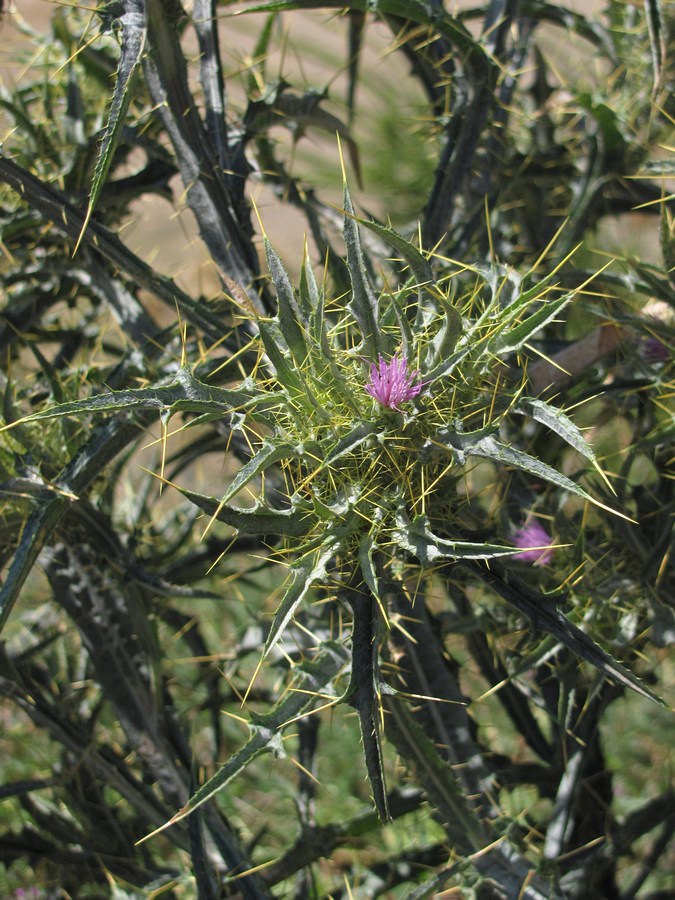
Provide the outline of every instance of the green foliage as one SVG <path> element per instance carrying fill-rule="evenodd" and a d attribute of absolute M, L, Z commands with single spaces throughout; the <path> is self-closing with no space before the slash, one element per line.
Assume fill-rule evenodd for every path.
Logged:
<path fill-rule="evenodd" d="M 292 0 L 231 9 L 196 0 L 188 14 L 175 0 L 122 0 L 91 10 L 55 11 L 49 36 L 26 31 L 35 63 L 1 103 L 12 129 L 0 153 L 4 426 L 0 432 L 2 558 L 0 690 L 7 703 L 6 756 L 33 738 L 47 749 L 3 770 L 7 803 L 0 848 L 8 889 L 36 886 L 77 896 L 272 897 L 427 897 L 454 888 L 464 896 L 590 898 L 646 896 L 666 885 L 663 863 L 672 829 L 672 789 L 649 770 L 637 784 L 615 710 L 628 706 L 638 734 L 671 715 L 661 700 L 673 638 L 673 274 L 672 200 L 660 186 L 673 167 L 658 148 L 672 144 L 670 18 L 663 4 L 609 3 L 605 15 L 578 14 L 553 4 L 493 2 L 456 12 L 410 0 L 342 3 Z M 186 208 L 219 283 L 215 297 L 183 278 L 184 287 L 127 246 L 124 227 L 154 194 Z M 605 260 L 602 224 L 632 217 L 651 228 L 663 260 Z M 249 194 L 262 186 L 305 223 L 308 247 L 255 231 Z M 326 169 L 294 151 L 321 132 L 346 151 L 351 174 L 322 195 Z M 343 13 L 322 35 L 345 34 L 344 60 L 326 45 L 302 43 L 303 67 L 292 68 L 296 22 L 321 27 L 316 10 Z M 383 35 L 404 103 L 389 89 L 373 90 Z M 556 55 L 573 33 L 580 81 L 563 83 Z M 667 754 L 666 723 L 650 750 L 654 766 Z M 411 145 L 425 148 L 418 169 L 399 159 Z M 343 112 L 336 103 L 338 68 L 347 72 Z M 400 111 L 421 105 L 427 107 L 413 127 Z M 522 543 L 535 522 L 545 543 Z M 388 196 L 396 197 L 397 229 L 387 217 Z M 320 83 L 307 75 L 314 48 Z M 275 138 L 281 124 L 293 144 Z"/>

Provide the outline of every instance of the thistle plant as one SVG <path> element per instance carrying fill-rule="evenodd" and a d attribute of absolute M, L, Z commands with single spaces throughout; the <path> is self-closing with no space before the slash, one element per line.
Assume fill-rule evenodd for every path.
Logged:
<path fill-rule="evenodd" d="M 102 31 L 94 37 L 88 11 L 55 14 L 51 39 L 30 35 L 47 70 L 1 101 L 15 126 L 0 156 L 4 372 L 0 458 L 4 579 L 0 591 L 0 690 L 27 731 L 32 756 L 44 734 L 47 762 L 5 780 L 13 817 L 0 837 L 0 864 L 23 864 L 23 889 L 35 858 L 48 862 L 50 885 L 76 896 L 90 880 L 99 891 L 215 897 L 434 896 L 454 885 L 466 895 L 580 900 L 635 897 L 672 835 L 672 791 L 649 766 L 650 797 L 637 785 L 638 811 L 620 802 L 635 769 L 620 758 L 624 709 L 649 728 L 664 713 L 655 684 L 673 633 L 672 327 L 637 308 L 649 298 L 673 309 L 674 242 L 671 209 L 652 179 L 672 176 L 672 167 L 648 153 L 669 143 L 665 97 L 673 77 L 666 58 L 667 19 L 660 3 L 609 3 L 606 17 L 575 14 L 551 4 L 494 2 L 455 13 L 409 0 L 348 3 L 329 28 L 343 27 L 349 44 L 345 114 L 328 94 L 287 70 L 285 9 L 317 7 L 285 0 L 253 8 L 268 15 L 250 54 L 237 56 L 223 5 L 196 0 L 189 15 L 169 0 L 124 0 L 96 11 Z M 423 98 L 415 185 L 396 185 L 416 215 L 397 230 L 387 225 L 386 192 L 355 197 L 386 151 L 364 158 L 358 120 L 386 95 L 358 99 L 372 20 L 392 34 L 391 49 Z M 219 286 L 212 292 L 181 286 L 126 246 L 124 226 L 150 194 L 189 206 Z M 593 257 L 587 239 L 606 216 L 638 207 L 658 224 L 663 266 Z M 293 154 L 307 130 L 339 135 L 355 177 L 342 173 L 342 200 L 328 204 Z M 250 185 L 263 185 L 305 217 L 309 239 L 297 276 L 288 274 L 301 254 L 254 230 Z M 538 39 L 540 19 L 566 43 L 570 28 L 615 75 L 596 86 L 558 83 L 560 63 Z M 279 124 L 293 133 L 291 153 L 269 133 Z M 380 112 L 405 137 L 396 101 Z M 624 865 L 639 851 L 645 869 L 634 878 Z M 238 63 L 223 65 L 225 41 Z M 387 170 L 398 169 L 395 139 Z"/>
<path fill-rule="evenodd" d="M 391 596 L 406 597 L 412 613 L 416 598 L 410 587 L 412 565 L 421 569 L 415 581 L 425 580 L 432 568 L 464 561 L 477 573 L 495 579 L 494 570 L 480 568 L 480 562 L 510 557 L 548 561 L 551 551 L 536 545 L 549 540 L 541 526 L 530 525 L 513 541 L 499 532 L 500 487 L 507 470 L 548 482 L 560 491 L 604 508 L 582 485 L 499 436 L 509 418 L 518 414 L 542 423 L 594 464 L 594 453 L 565 412 L 529 395 L 518 352 L 571 301 L 577 291 L 559 292 L 552 273 L 529 286 L 507 269 L 444 265 L 445 272 L 437 277 L 427 256 L 392 230 L 356 218 L 346 185 L 344 229 L 351 289 L 345 300 L 329 299 L 305 258 L 296 292 L 278 256 L 266 239 L 266 256 L 277 300 L 277 316 L 251 319 L 259 354 L 254 372 L 233 389 L 214 388 L 183 367 L 169 383 L 141 389 L 104 392 L 96 397 L 54 406 L 20 420 L 19 425 L 69 415 L 127 409 L 160 409 L 166 423 L 175 412 L 223 417 L 231 432 L 243 434 L 251 455 L 220 496 L 205 497 L 183 489 L 184 495 L 241 534 L 279 535 L 283 540 L 273 551 L 290 572 L 263 649 L 263 661 L 283 638 L 303 604 L 311 601 L 313 588 L 332 594 L 352 609 L 351 678 L 340 699 L 357 707 L 374 802 L 382 819 L 389 818 L 380 746 L 383 683 L 378 646 L 401 621 L 400 603 L 392 605 Z M 520 610 L 615 680 L 650 697 L 650 691 L 552 607 L 542 619 L 542 611 L 521 600 Z M 359 227 L 370 228 L 393 245 L 412 274 L 397 289 L 376 291 L 366 275 Z M 494 465 L 496 500 L 486 509 L 480 529 L 471 525 L 472 492 L 464 484 L 478 459 Z M 173 823 L 205 803 L 225 782 L 222 769 L 188 801 Z M 253 503 L 243 507 L 232 502 L 247 489 Z M 365 644 L 356 637 L 362 631 L 372 636 Z"/>

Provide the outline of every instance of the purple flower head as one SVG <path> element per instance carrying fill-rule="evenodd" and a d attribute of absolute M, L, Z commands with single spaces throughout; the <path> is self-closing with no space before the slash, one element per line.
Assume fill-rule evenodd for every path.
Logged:
<path fill-rule="evenodd" d="M 640 352 L 644 360 L 649 364 L 655 364 L 668 361 L 671 356 L 669 346 L 656 336 L 643 336 L 640 342 Z"/>
<path fill-rule="evenodd" d="M 419 376 L 419 370 L 409 371 L 406 356 L 395 355 L 388 363 L 380 353 L 378 364 L 371 364 L 370 382 L 364 387 L 366 391 L 383 406 L 400 411 L 400 404 L 417 396 L 425 386 L 424 382 L 414 383 Z"/>
<path fill-rule="evenodd" d="M 517 548 L 521 548 L 521 552 L 515 554 L 515 558 L 526 562 L 530 562 L 534 565 L 543 565 L 549 563 L 553 557 L 555 551 L 547 545 L 551 545 L 551 537 L 540 523 L 535 520 L 530 520 L 514 533 L 513 541 Z"/>

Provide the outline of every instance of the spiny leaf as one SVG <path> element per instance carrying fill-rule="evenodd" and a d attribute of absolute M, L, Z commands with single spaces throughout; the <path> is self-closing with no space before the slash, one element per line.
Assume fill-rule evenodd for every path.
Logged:
<path fill-rule="evenodd" d="M 331 643 L 324 643 L 312 662 L 304 662 L 294 668 L 295 681 L 293 690 L 289 690 L 268 714 L 256 717 L 256 721 L 249 726 L 252 733 L 247 743 L 238 751 L 200 788 L 196 791 L 185 806 L 153 835 L 186 817 L 210 799 L 240 773 L 256 758 L 265 752 L 275 752 L 280 746 L 281 730 L 286 723 L 295 718 L 315 702 L 315 697 L 334 692 L 333 680 L 347 661 L 346 651 L 342 646 Z"/>
<path fill-rule="evenodd" d="M 515 279 L 520 282 L 519 289 L 515 292 L 510 288 L 511 299 L 509 303 L 511 318 L 506 321 L 512 321 L 533 302 L 545 300 L 549 291 L 554 287 L 552 283 L 560 271 L 573 257 L 581 245 L 577 245 L 570 250 L 564 258 L 558 261 L 553 269 L 544 276 L 540 278 L 529 288 L 522 290 L 523 280 L 508 267 L 501 267 L 511 282 Z M 565 223 L 563 223 L 532 267 L 531 273 L 533 273 L 543 261 L 554 246 L 565 228 Z M 577 292 L 582 290 L 610 266 L 611 262 L 604 265 L 598 270 L 588 273 L 586 280 L 577 288 Z"/>
<path fill-rule="evenodd" d="M 221 503 L 225 503 L 233 497 L 248 484 L 251 480 L 282 459 L 292 458 L 297 455 L 297 449 L 294 445 L 283 442 L 265 440 L 256 454 L 244 465 L 238 471 L 222 498 Z"/>
<path fill-rule="evenodd" d="M 78 452 L 54 481 L 53 490 L 45 493 L 36 509 L 31 513 L 21 533 L 18 546 L 0 589 L 0 631 L 2 630 L 22 587 L 33 568 L 42 548 L 66 512 L 71 502 L 87 489 L 93 480 L 99 476 L 101 471 L 126 445 L 138 435 L 138 427 L 136 423 L 114 421 L 106 423 L 95 430 L 91 438 Z"/>
<path fill-rule="evenodd" d="M 525 452 L 503 444 L 494 437 L 494 427 L 488 426 L 484 429 L 470 433 L 464 433 L 446 428 L 440 430 L 437 434 L 439 442 L 443 444 L 449 449 L 453 450 L 459 463 L 463 465 L 467 456 L 479 456 L 527 472 L 560 488 L 581 497 L 594 505 L 622 518 L 628 519 L 624 514 L 608 506 L 585 491 L 582 487 L 554 468 Z"/>
<path fill-rule="evenodd" d="M 439 439 L 447 447 L 454 450 L 461 465 L 467 456 L 477 456 L 520 469 L 594 503 L 592 497 L 577 484 L 552 467 L 527 453 L 501 443 L 486 429 L 470 433 L 452 432 L 447 428 L 438 434 Z"/>
<path fill-rule="evenodd" d="M 311 396 L 305 380 L 301 375 L 298 367 L 293 364 L 287 344 L 278 321 L 273 319 L 271 320 L 258 320 L 258 330 L 269 362 L 273 368 L 278 382 L 288 391 L 297 395 Z M 318 405 L 314 398 L 314 404 Z"/>
<path fill-rule="evenodd" d="M 494 263 L 487 265 L 476 261 L 471 268 L 480 274 L 490 291 L 490 298 L 495 307 L 506 308 L 517 302 L 522 306 L 528 301 L 522 291 L 523 277 L 511 267 L 502 264 Z M 540 289 L 542 285 L 540 282 L 535 288 Z"/>
<path fill-rule="evenodd" d="M 357 145 L 351 135 L 349 128 L 337 117 L 321 108 L 321 103 L 325 98 L 325 93 L 310 90 L 301 95 L 289 91 L 287 82 L 282 82 L 268 90 L 261 98 L 250 102 L 246 116 L 247 127 L 250 132 L 259 133 L 275 125 L 283 125 L 292 129 L 295 141 L 309 127 L 314 127 L 327 132 L 333 136 L 337 135 L 347 146 L 357 182 L 361 187 L 360 164 Z"/>
<path fill-rule="evenodd" d="M 248 91 L 251 95 L 260 89 L 260 84 L 265 82 L 265 66 L 269 51 L 269 47 L 273 32 L 273 29 L 278 17 L 278 13 L 274 12 L 266 17 L 265 23 L 259 34 L 254 48 L 251 57 L 253 64 L 250 69 L 248 81 Z M 260 82 L 256 76 L 258 69 Z"/>
<path fill-rule="evenodd" d="M 236 529 L 240 534 L 255 535 L 267 535 L 300 536 L 306 532 L 307 512 L 295 509 L 281 510 L 270 509 L 263 506 L 257 506 L 251 509 L 234 507 L 208 496 L 174 485 L 181 494 L 212 517 Z"/>
<path fill-rule="evenodd" d="M 427 258 L 409 241 L 393 229 L 371 220 L 356 218 L 358 224 L 372 231 L 386 241 L 400 253 L 408 264 L 415 278 L 418 287 L 433 283 L 433 271 Z"/>
<path fill-rule="evenodd" d="M 347 106 L 349 117 L 349 122 L 352 123 L 354 118 L 356 90 L 358 78 L 358 72 L 361 53 L 366 16 L 364 12 L 352 9 L 347 12 L 348 20 L 348 60 L 347 65 L 348 71 Z"/>
<path fill-rule="evenodd" d="M 79 400 L 62 403 L 26 416 L 6 427 L 53 418 L 90 413 L 155 409 L 170 415 L 179 411 L 223 413 L 230 410 L 239 410 L 258 405 L 264 398 L 243 391 L 229 390 L 206 385 L 198 381 L 186 370 L 180 370 L 171 383 L 149 388 L 110 391 Z"/>
<path fill-rule="evenodd" d="M 645 697 L 661 705 L 665 705 L 661 699 L 650 691 L 635 675 L 615 660 L 594 642 L 590 637 L 569 621 L 565 615 L 547 598 L 538 593 L 504 570 L 500 563 L 496 561 L 488 567 L 483 567 L 476 563 L 468 563 L 504 599 L 530 618 L 533 628 L 548 633 L 617 683 L 630 688 Z"/>
<path fill-rule="evenodd" d="M 320 290 L 308 258 L 306 247 L 301 268 L 299 286 L 300 303 L 309 311 L 308 324 L 309 338 L 312 345 L 319 353 L 312 354 L 310 358 L 314 369 L 319 365 L 327 363 L 331 366 L 333 378 L 340 380 L 333 365 L 333 354 L 327 333 L 325 313 L 325 292 L 323 286 Z M 316 360 L 317 354 L 321 360 Z"/>
<path fill-rule="evenodd" d="M 486 844 L 486 830 L 467 801 L 452 767 L 441 756 L 424 728 L 417 723 L 407 703 L 396 696 L 386 696 L 384 700 L 386 712 L 385 724 L 388 734 L 404 759 L 413 766 L 420 782 L 433 800 L 434 806 L 440 810 L 449 831 L 455 838 L 456 845 L 465 856 Z"/>
<path fill-rule="evenodd" d="M 658 178 L 660 177 L 667 178 L 675 175 L 675 159 L 662 159 L 660 160 L 653 160 L 645 162 L 640 168 L 640 175 L 646 177 Z"/>
<path fill-rule="evenodd" d="M 380 332 L 378 306 L 378 302 L 368 277 L 362 252 L 359 232 L 348 187 L 345 181 L 343 201 L 345 213 L 344 220 L 344 236 L 348 269 L 352 286 L 352 296 L 347 306 L 354 316 L 362 334 L 364 348 L 369 359 L 376 360 L 383 347 L 383 339 Z"/>
<path fill-rule="evenodd" d="M 401 19 L 432 26 L 463 53 L 468 64 L 472 66 L 477 76 L 495 65 L 483 46 L 455 16 L 435 5 L 431 6 L 419 0 L 350 0 L 349 9 L 356 11 L 371 12 L 381 16 L 394 16 Z M 247 13 L 305 9 L 345 8 L 343 0 L 271 0 L 271 2 L 257 4 L 242 11 Z"/>
<path fill-rule="evenodd" d="M 454 351 L 463 329 L 462 317 L 451 301 L 444 298 L 434 298 L 434 304 L 443 309 L 443 321 L 427 347 L 427 351 L 425 363 L 425 369 L 433 369 L 434 366 L 443 365 Z"/>
<path fill-rule="evenodd" d="M 621 129 L 621 124 L 615 111 L 606 104 L 601 102 L 597 102 L 591 94 L 586 92 L 581 92 L 577 97 L 577 101 L 581 107 L 587 110 L 593 118 L 597 126 L 605 155 L 608 159 L 613 160 L 615 164 L 625 156 L 626 142 Z"/>
<path fill-rule="evenodd" d="M 544 425 L 558 435 L 576 450 L 590 460 L 596 460 L 593 450 L 584 438 L 580 430 L 564 412 L 539 399 L 522 396 L 512 410 L 516 413 L 527 415 Z"/>
<path fill-rule="evenodd" d="M 561 311 L 574 297 L 574 293 L 569 293 L 554 299 L 546 299 L 541 302 L 536 310 L 532 313 L 521 323 L 512 327 L 502 327 L 494 337 L 488 342 L 487 351 L 499 357 L 520 349 L 533 335 L 550 322 L 554 320 Z"/>
<path fill-rule="evenodd" d="M 277 295 L 277 314 L 281 331 L 290 350 L 299 366 L 303 365 L 307 356 L 307 347 L 303 331 L 308 327 L 311 308 L 301 308 L 296 298 L 292 285 L 280 259 L 268 239 L 264 236 L 264 245 L 268 265 Z"/>
<path fill-rule="evenodd" d="M 416 557 L 422 565 L 428 565 L 440 560 L 475 559 L 491 559 L 501 556 L 512 555 L 518 551 L 513 547 L 494 544 L 442 538 L 432 533 L 427 516 L 419 516 L 410 521 L 402 510 L 396 515 L 396 527 L 393 532 L 393 536 L 399 546 Z"/>
<path fill-rule="evenodd" d="M 671 285 L 675 286 L 675 227 L 671 218 L 668 213 L 666 203 L 661 206 L 659 236 L 665 271 Z"/>
<path fill-rule="evenodd" d="M 338 441 L 334 448 L 327 453 L 320 466 L 320 471 L 335 464 L 340 458 L 352 452 L 359 446 L 369 439 L 377 430 L 377 423 L 365 422 L 359 422 L 349 433 Z"/>
<path fill-rule="evenodd" d="M 370 532 L 366 532 L 360 541 L 359 546 L 359 566 L 365 582 L 368 588 L 379 603 L 380 601 L 380 593 L 379 578 L 376 569 L 373 557 L 377 549 L 377 545 L 373 536 Z"/>
<path fill-rule="evenodd" d="M 184 12 L 182 4 L 173 0 L 146 0 L 149 16 L 149 41 L 153 51 L 144 59 L 144 74 L 157 114 L 173 147 L 173 156 L 185 188 L 185 197 L 197 220 L 200 236 L 207 246 L 212 260 L 224 275 L 226 284 L 231 279 L 237 296 L 245 297 L 245 303 L 261 315 L 268 312 L 266 298 L 259 293 L 259 263 L 253 242 L 249 210 L 244 199 L 245 171 L 224 171 L 217 157 L 212 138 L 197 106 L 181 41 Z"/>
<path fill-rule="evenodd" d="M 139 66 L 144 50 L 148 24 L 148 15 L 145 0 L 122 0 L 123 12 L 118 21 L 122 31 L 121 47 L 113 95 L 110 112 L 101 143 L 92 182 L 87 210 L 81 233 L 75 248 L 76 252 L 98 200 L 111 164 L 117 146 L 131 98 Z"/>
<path fill-rule="evenodd" d="M 331 559 L 340 547 L 340 539 L 329 536 L 317 549 L 309 553 L 298 562 L 292 565 L 290 583 L 278 607 L 275 612 L 273 622 L 264 649 L 263 657 L 267 656 L 281 637 L 297 608 L 314 584 L 322 580 L 326 574 L 328 565 Z"/>
<path fill-rule="evenodd" d="M 389 296 L 390 306 L 390 310 L 386 310 L 382 318 L 381 323 L 383 330 L 387 328 L 389 324 L 388 320 L 393 312 L 397 320 L 401 341 L 401 348 L 403 355 L 407 358 L 411 357 L 415 351 L 415 340 L 413 334 L 413 330 L 407 316 L 407 312 L 401 300 L 406 298 L 405 291 L 401 294 L 394 292 Z"/>
<path fill-rule="evenodd" d="M 300 274 L 299 291 L 299 300 L 304 310 L 304 320 L 306 324 L 311 314 L 318 310 L 322 302 L 322 292 L 320 292 L 305 248 Z"/>
<path fill-rule="evenodd" d="M 468 332 L 460 348 L 444 359 L 442 357 L 430 370 L 422 369 L 421 373 L 421 377 L 424 382 L 432 383 L 438 379 L 449 374 L 468 356 L 477 349 L 470 339 L 471 335 Z"/>
<path fill-rule="evenodd" d="M 353 611 L 351 675 L 348 687 L 343 697 L 356 711 L 358 716 L 367 771 L 373 794 L 374 803 L 381 820 L 385 822 L 390 820 L 386 791 L 380 732 L 381 728 L 378 704 L 379 673 L 377 631 L 377 607 L 374 598 L 369 593 L 352 590 L 347 595 Z"/>
<path fill-rule="evenodd" d="M 545 480 L 557 486 L 592 502 L 593 498 L 577 484 L 552 467 L 532 456 L 515 448 L 503 444 L 489 435 L 476 444 L 467 448 L 467 455 L 479 456 L 499 462 L 508 466 L 513 466 Z"/>
<path fill-rule="evenodd" d="M 22 587 L 30 573 L 34 568 L 45 540 L 63 516 L 68 502 L 65 496 L 56 495 L 42 503 L 29 517 L 22 530 L 20 540 L 0 590 L 0 632 L 4 626 Z"/>
<path fill-rule="evenodd" d="M 649 36 L 653 71 L 654 91 L 658 88 L 666 52 L 666 31 L 664 27 L 664 18 L 661 0 L 645 0 L 644 6 Z"/>
<path fill-rule="evenodd" d="M 84 214 L 71 203 L 54 186 L 43 181 L 21 166 L 0 154 L 0 181 L 6 183 L 27 203 L 73 241 L 82 239 L 116 268 L 125 273 L 132 282 L 154 295 L 175 312 L 176 304 L 190 322 L 205 332 L 215 344 L 222 339 L 223 321 L 208 309 L 201 299 L 194 299 L 181 289 L 169 278 L 159 274 L 126 247 L 117 236 L 96 220 L 90 222 L 85 235 L 84 230 Z"/>

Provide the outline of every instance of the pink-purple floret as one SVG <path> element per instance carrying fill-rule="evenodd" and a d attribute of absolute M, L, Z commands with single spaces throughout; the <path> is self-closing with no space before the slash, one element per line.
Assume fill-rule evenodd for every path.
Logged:
<path fill-rule="evenodd" d="M 417 396 L 425 386 L 424 382 L 414 383 L 420 374 L 418 370 L 409 371 L 406 356 L 395 355 L 388 363 L 380 353 L 378 364 L 371 363 L 370 381 L 364 388 L 375 400 L 385 407 L 400 411 L 400 404 Z"/>
<path fill-rule="evenodd" d="M 515 558 L 525 562 L 530 562 L 535 565 L 543 565 L 549 563 L 553 557 L 554 553 L 553 549 L 548 546 L 551 542 L 551 537 L 540 523 L 535 520 L 531 520 L 514 533 L 513 540 L 515 546 L 521 549 L 521 552 L 514 554 Z"/>
<path fill-rule="evenodd" d="M 671 354 L 670 347 L 656 336 L 643 336 L 640 347 L 642 356 L 645 361 L 650 364 L 654 364 L 669 361 Z"/>

